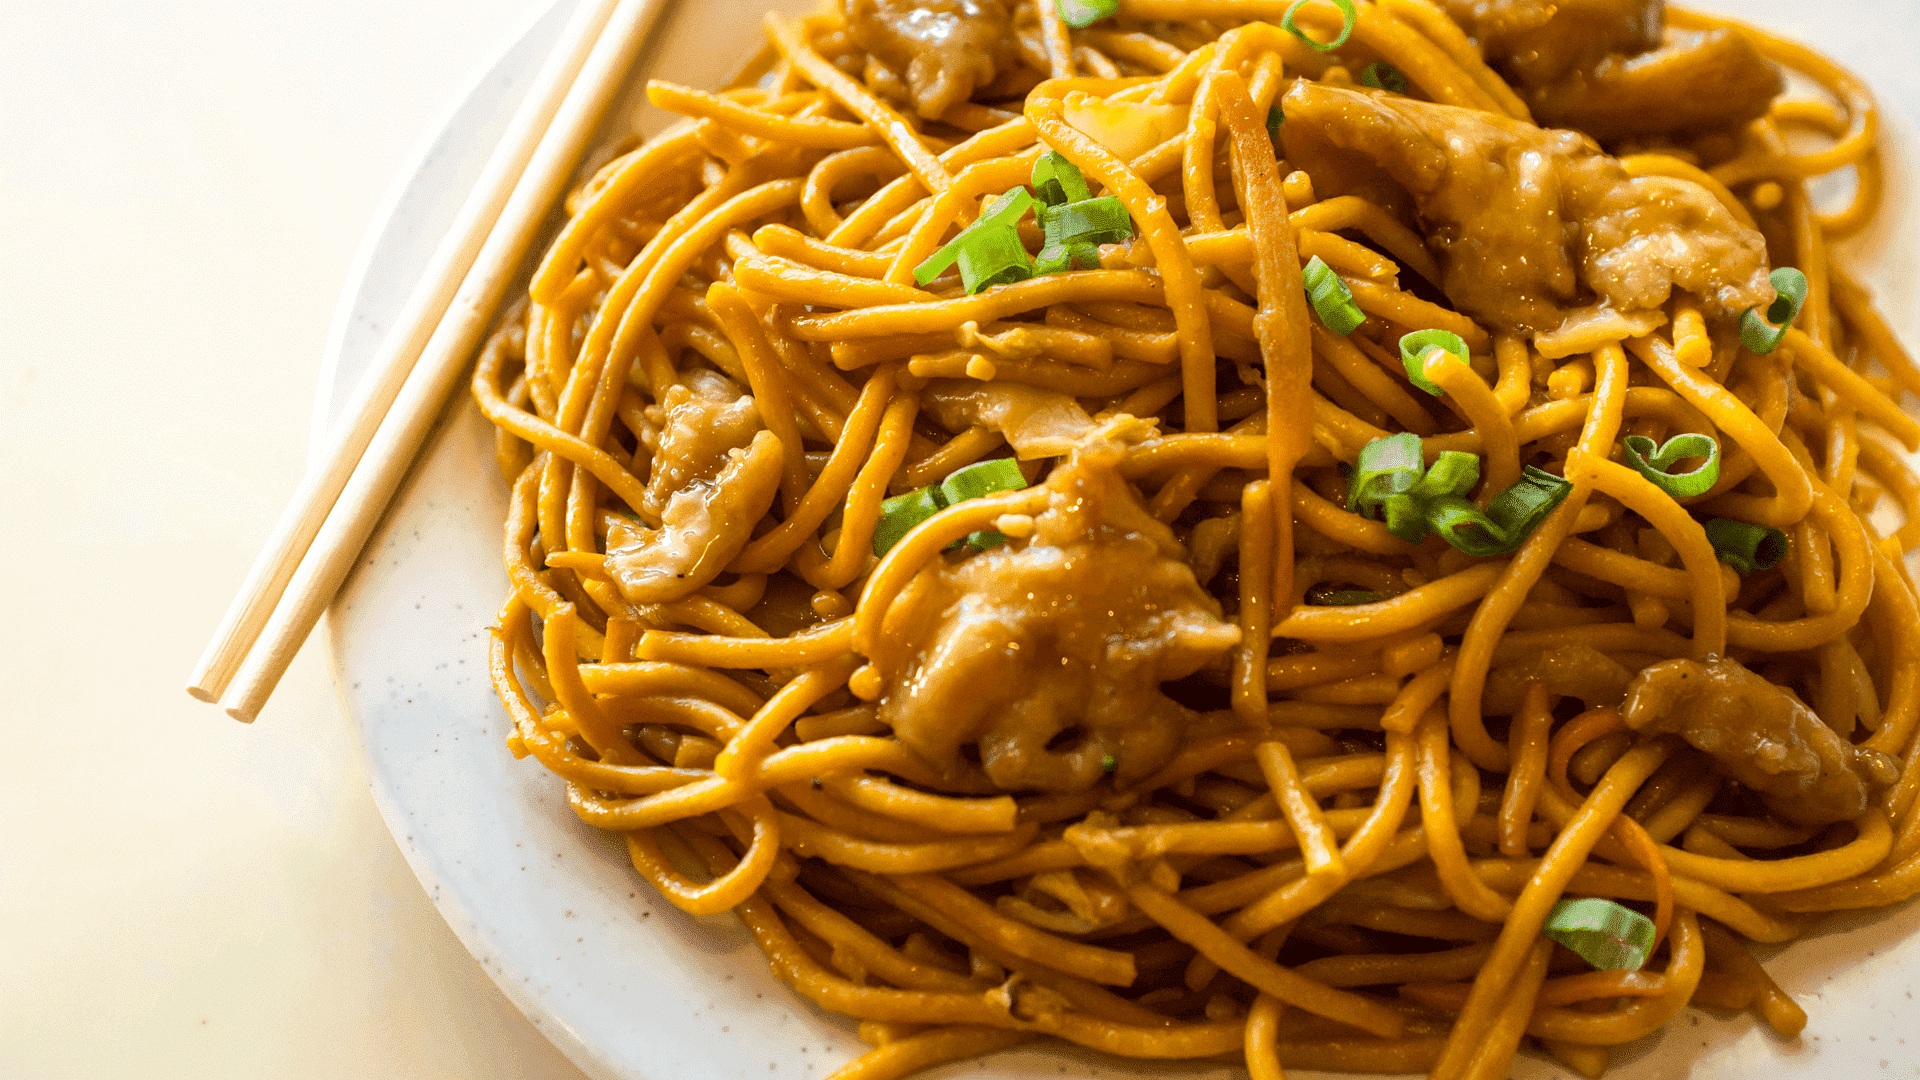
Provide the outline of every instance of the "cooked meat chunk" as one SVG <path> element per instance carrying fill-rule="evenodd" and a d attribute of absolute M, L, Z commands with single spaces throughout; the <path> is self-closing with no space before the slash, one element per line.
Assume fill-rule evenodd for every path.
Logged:
<path fill-rule="evenodd" d="M 1369 160 L 1411 195 L 1427 240 L 1441 258 L 1445 294 L 1465 313 L 1503 329 L 1550 332 L 1575 313 L 1601 305 L 1624 314 L 1659 307 L 1676 286 L 1697 295 L 1715 314 L 1730 316 L 1773 299 L 1764 237 L 1739 225 L 1712 194 L 1693 182 L 1660 177 L 1634 178 L 1586 137 L 1472 110 L 1427 103 L 1379 91 L 1353 90 L 1300 81 L 1284 97 L 1288 157 L 1312 172 L 1316 161 L 1354 155 Z"/>
<path fill-rule="evenodd" d="M 1198 585 L 1170 528 L 1150 515 L 1116 470 L 1123 451 L 1111 424 L 1082 444 L 1047 480 L 1048 503 L 1030 539 L 925 568 L 892 606 L 872 662 L 885 680 L 879 715 L 914 752 L 954 781 L 984 776 L 1002 790 L 1080 791 L 1095 785 L 1110 767 L 1119 784 L 1142 779 L 1174 756 L 1196 715 L 1161 691 L 1162 683 L 1189 676 L 1238 642 L 1239 628 L 1220 620 L 1220 605 Z M 978 749 L 977 769 L 962 753 L 970 744 Z"/>
<path fill-rule="evenodd" d="M 1077 400 L 1066 394 L 1013 382 L 957 380 L 935 380 L 922 395 L 928 409 L 948 430 L 961 431 L 978 424 L 1004 435 L 1022 461 L 1065 455 L 1096 427 L 1094 422 Z"/>
<path fill-rule="evenodd" d="M 1439 6 L 1477 42 L 1487 60 L 1518 86 L 1531 89 L 1556 83 L 1610 55 L 1636 55 L 1659 47 L 1664 23 L 1664 0 L 1440 0 Z"/>
<path fill-rule="evenodd" d="M 1732 29 L 1693 31 L 1665 29 L 1662 0 L 1442 0 L 1442 6 L 1479 44 L 1488 62 L 1515 86 L 1541 124 L 1577 129 L 1601 139 L 1731 127 L 1761 116 L 1785 83 L 1747 37 Z"/>
<path fill-rule="evenodd" d="M 1011 5 L 1006 0 L 843 0 L 843 9 L 852 41 L 904 79 L 915 109 L 922 117 L 937 118 L 1018 63 L 1013 31 Z"/>
<path fill-rule="evenodd" d="M 713 579 L 736 556 L 770 506 L 781 477 L 783 454 L 779 439 L 764 430 L 754 400 L 722 375 L 696 370 L 666 393 L 664 402 L 650 411 L 662 429 L 642 509 L 662 520 L 660 529 L 649 529 L 615 520 L 607 542 L 607 569 L 628 599 L 636 603 L 664 603 L 684 598 Z"/>
<path fill-rule="evenodd" d="M 1784 88 L 1784 79 L 1745 37 L 1728 28 L 1705 31 L 1668 30 L 1662 47 L 1636 56 L 1611 56 L 1563 81 L 1533 89 L 1527 96 L 1534 117 L 1542 123 L 1577 129 L 1604 140 L 1735 127 L 1762 116 Z"/>
<path fill-rule="evenodd" d="M 1857 818 L 1878 791 L 1898 779 L 1899 761 L 1887 755 L 1848 743 L 1825 724 L 1790 691 L 1769 682 L 1734 661 L 1671 660 L 1643 669 L 1630 684 L 1622 711 L 1628 725 L 1637 730 L 1674 732 L 1710 756 L 1717 769 L 1760 795 L 1770 810 L 1786 821 L 1803 825 L 1820 825 Z"/>

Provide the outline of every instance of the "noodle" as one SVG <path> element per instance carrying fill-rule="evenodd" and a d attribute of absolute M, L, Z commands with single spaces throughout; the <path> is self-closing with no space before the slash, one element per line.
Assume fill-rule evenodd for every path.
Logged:
<path fill-rule="evenodd" d="M 1920 891 L 1919 606 L 1904 555 L 1920 542 L 1920 484 L 1891 444 L 1920 448 L 1899 393 L 1920 393 L 1920 373 L 1831 246 L 1867 226 L 1885 190 L 1876 105 L 1863 83 L 1802 46 L 1680 10 L 1684 41 L 1602 40 L 1608 58 L 1675 49 L 1655 74 L 1548 72 L 1464 0 L 1218 1 L 1121 0 L 1117 17 L 1075 27 L 1081 3 L 930 4 L 951 39 L 913 39 L 891 0 L 845 0 L 842 13 L 765 23 L 770 47 L 742 81 L 718 93 L 652 82 L 648 99 L 686 120 L 607 164 L 569 195 L 566 222 L 481 358 L 471 383 L 511 490 L 491 676 L 512 723 L 509 748 L 554 772 L 583 822 L 623 833 L 634 870 L 688 913 L 738 912 L 779 977 L 821 1007 L 857 1018 L 872 1049 L 834 1076 L 883 1080 L 1045 1039 L 1148 1060 L 1240 1055 L 1256 1080 L 1296 1067 L 1495 1078 L 1529 1048 L 1597 1076 L 1613 1047 L 1661 1028 L 1691 1002 L 1752 1011 L 1787 1038 L 1808 1020 L 1746 946 L 1793 940 L 1819 912 L 1889 905 Z M 1567 897 L 1603 897 L 1647 915 L 1646 971 L 1567 971 L 1542 928 Z M 1674 124 L 1579 98 L 1579 78 L 1615 79 L 1625 99 L 1703 63 L 1732 71 L 1726 93 L 1680 103 Z M 1708 255 L 1611 260 L 1652 229 Z M 1859 177 L 1851 203 L 1819 208 L 1808 183 L 1847 168 Z M 1779 101 L 1776 64 L 1811 79 L 1832 101 Z M 1501 157 L 1554 175 L 1513 180 Z M 1057 238 L 1075 220 L 1098 239 Z"/>

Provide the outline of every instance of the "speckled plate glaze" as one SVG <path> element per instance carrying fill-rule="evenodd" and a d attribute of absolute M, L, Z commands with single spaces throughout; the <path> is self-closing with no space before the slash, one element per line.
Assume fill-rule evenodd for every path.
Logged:
<path fill-rule="evenodd" d="M 328 619 L 338 694 L 368 753 L 374 794 L 399 846 L 452 928 L 512 1000 L 583 1070 L 601 1080 L 705 1080 L 717 1077 L 821 1077 L 862 1050 L 849 1021 L 819 1011 L 772 977 L 758 949 L 732 915 L 694 919 L 663 902 L 633 874 L 617 839 L 579 824 L 549 773 L 505 751 L 506 720 L 486 680 L 487 629 L 507 586 L 498 559 L 505 489 L 492 464 L 492 432 L 463 393 L 453 403 Z M 1804 1037 L 1782 1044 L 1745 1017 L 1690 1010 L 1663 1032 L 1621 1049 L 1609 1076 L 1622 1080 L 1877 1077 L 1920 1077 L 1920 906 L 1831 918 L 1798 944 L 1762 954 L 1772 972 L 1811 1014 Z M 360 377 L 573 6 L 561 0 L 532 16 L 472 86 L 396 183 L 365 241 L 337 313 L 314 416 L 318 430 Z M 1901 177 L 1912 174 L 1920 85 L 1908 45 L 1920 35 L 1920 7 L 1909 0 L 1856 0 L 1817 5 L 1781 0 L 1721 0 L 1713 5 L 1827 50 L 1870 80 L 1887 110 L 1890 173 L 1896 178 L 1882 226 L 1848 253 L 1878 287 L 1883 308 L 1909 341 L 1920 341 L 1920 207 Z M 696 85 L 715 85 L 759 47 L 757 19 L 770 0 L 684 0 L 647 52 L 647 72 Z M 1245 1072 L 1214 1066 L 1139 1066 L 1056 1046 L 1015 1052 L 932 1072 L 929 1077 L 1233 1077 Z M 1569 1076 L 1553 1063 L 1523 1055 L 1511 1073 L 1522 1080 Z M 609 125 L 634 125 L 637 109 L 621 106 Z M 774 4 L 798 12 L 808 0 Z"/>

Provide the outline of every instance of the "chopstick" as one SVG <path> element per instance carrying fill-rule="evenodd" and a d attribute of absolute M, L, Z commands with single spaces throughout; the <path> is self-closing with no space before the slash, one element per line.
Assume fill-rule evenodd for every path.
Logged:
<path fill-rule="evenodd" d="M 217 700 L 231 716 L 248 723 L 255 718 L 350 570 L 465 367 L 542 224 L 565 188 L 603 115 L 669 0 L 583 0 L 404 312 L 335 428 L 320 463 L 308 472 L 189 681 L 188 692 L 203 701 Z"/>

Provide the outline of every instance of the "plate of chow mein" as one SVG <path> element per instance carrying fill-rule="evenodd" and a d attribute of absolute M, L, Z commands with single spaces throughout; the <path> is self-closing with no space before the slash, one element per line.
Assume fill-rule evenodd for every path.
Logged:
<path fill-rule="evenodd" d="M 1897 47 L 1920 22 L 1885 5 L 1669 7 L 1655 0 L 844 0 L 824 6 L 680 4 L 608 127 L 330 621 L 339 687 L 368 749 L 383 814 L 455 931 L 525 1013 L 594 1076 L 1305 1076 L 1826 1076 L 1910 1068 L 1920 832 L 1920 604 L 1907 557 L 1920 541 L 1919 370 L 1901 343 L 1915 325 L 1908 110 L 1920 95 Z M 349 386 L 461 177 L 460 155 L 430 155 L 369 244 L 336 324 L 333 380 Z M 484 146 L 565 10 L 534 19 L 446 126 L 440 146 Z"/>

